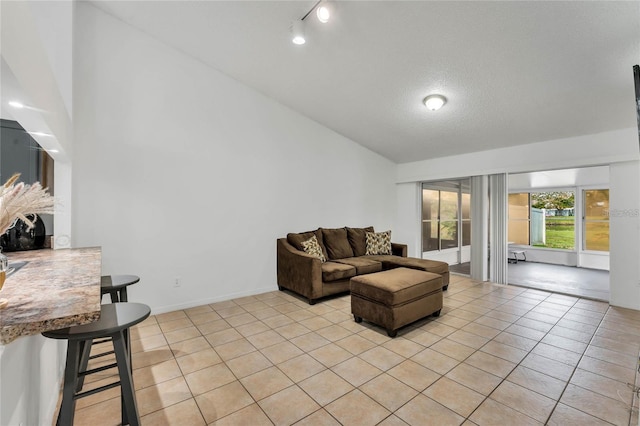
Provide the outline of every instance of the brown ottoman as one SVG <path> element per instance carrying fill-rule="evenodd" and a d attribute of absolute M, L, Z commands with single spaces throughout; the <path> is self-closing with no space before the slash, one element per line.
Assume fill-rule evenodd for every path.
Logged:
<path fill-rule="evenodd" d="M 351 308 L 356 322 L 361 322 L 363 318 L 370 322 L 385 327 L 389 336 L 394 338 L 397 334 L 397 329 L 430 315 L 438 317 L 443 305 L 442 278 L 439 274 L 401 267 L 381 272 L 352 277 L 350 281 L 351 293 Z"/>

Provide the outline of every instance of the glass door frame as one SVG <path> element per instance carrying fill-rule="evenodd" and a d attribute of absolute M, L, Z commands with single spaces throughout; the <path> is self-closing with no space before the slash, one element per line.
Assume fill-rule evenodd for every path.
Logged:
<path fill-rule="evenodd" d="M 421 236 L 420 240 L 421 244 L 421 256 L 424 255 L 426 247 L 424 243 L 424 224 L 427 222 L 437 222 L 437 249 L 427 251 L 440 253 L 457 250 L 457 263 L 462 263 L 462 252 L 463 248 L 471 245 L 471 197 L 470 178 L 463 178 L 461 179 L 453 179 L 445 181 L 425 182 L 421 182 L 421 212 L 420 216 L 421 220 Z M 455 213 L 457 245 L 455 247 L 443 248 L 442 241 L 442 192 L 447 192 L 456 193 L 456 200 L 457 204 Z M 429 219 L 425 219 L 424 210 L 425 205 L 424 194 L 425 190 L 438 192 L 437 205 L 437 217 L 433 217 Z M 469 194 L 468 200 L 463 203 L 463 194 Z M 452 222 L 452 219 L 447 218 L 445 222 Z M 468 229 L 464 229 L 466 224 L 468 224 Z"/>

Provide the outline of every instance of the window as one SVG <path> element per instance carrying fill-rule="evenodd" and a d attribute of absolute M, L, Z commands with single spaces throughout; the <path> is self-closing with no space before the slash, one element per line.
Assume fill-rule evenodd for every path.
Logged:
<path fill-rule="evenodd" d="M 540 247 L 574 250 L 575 246 L 575 222 L 574 213 L 575 191 L 549 191 L 547 192 L 521 193 L 509 193 L 509 206 L 508 239 L 510 243 Z"/>
<path fill-rule="evenodd" d="M 583 250 L 609 251 L 609 189 L 598 189 L 596 190 L 583 190 L 584 208 L 584 217 Z"/>
<path fill-rule="evenodd" d="M 530 198 L 529 193 L 515 193 L 509 194 L 508 203 L 508 238 L 509 242 L 514 244 L 529 245 L 530 243 L 529 232 L 529 226 L 530 210 L 529 206 L 530 202 Z"/>

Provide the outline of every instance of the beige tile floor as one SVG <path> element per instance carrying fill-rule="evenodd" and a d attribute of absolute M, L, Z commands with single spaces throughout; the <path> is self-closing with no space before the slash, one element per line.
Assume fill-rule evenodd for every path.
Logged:
<path fill-rule="evenodd" d="M 395 339 L 388 338 L 384 330 L 365 322 L 357 325 L 350 314 L 349 295 L 320 302 L 313 306 L 287 292 L 272 292 L 154 316 L 132 329 L 134 377 L 139 412 L 144 425 L 290 425 L 426 425 L 463 424 L 467 425 L 590 424 L 637 425 L 638 399 L 633 391 L 640 348 L 640 312 L 610 307 L 605 303 L 523 288 L 473 282 L 466 277 L 452 276 L 441 317 L 422 320 L 402 329 Z M 76 424 L 98 425 L 120 424 L 119 387 L 77 401 Z M 112 381 L 115 369 L 88 377 L 85 390 Z"/>

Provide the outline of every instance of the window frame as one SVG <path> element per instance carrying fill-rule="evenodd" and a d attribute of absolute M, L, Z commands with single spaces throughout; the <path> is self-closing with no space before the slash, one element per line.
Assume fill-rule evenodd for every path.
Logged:
<path fill-rule="evenodd" d="M 582 189 L 587 187 L 543 187 L 545 188 L 514 189 L 510 190 L 508 195 L 515 194 L 527 193 L 529 197 L 528 228 L 528 244 L 513 243 L 512 245 L 530 247 L 528 248 L 543 250 L 558 250 L 566 252 L 573 252 L 577 253 L 583 251 L 578 243 L 580 238 L 582 238 L 582 226 L 578 227 L 577 224 L 578 213 L 584 214 L 583 208 L 579 213 L 577 207 L 582 201 Z M 549 247 L 537 246 L 531 245 L 531 220 L 532 198 L 532 193 L 543 193 L 546 192 L 574 192 L 574 246 L 572 249 Z M 507 221 L 508 223 L 511 219 L 509 217 Z M 509 206 L 507 204 L 507 211 Z"/>

